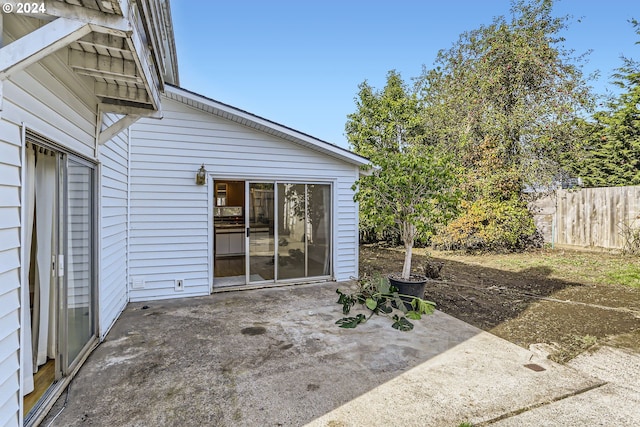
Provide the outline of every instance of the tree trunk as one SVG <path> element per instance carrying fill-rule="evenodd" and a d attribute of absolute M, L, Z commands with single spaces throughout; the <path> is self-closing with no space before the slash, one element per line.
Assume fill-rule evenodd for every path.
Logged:
<path fill-rule="evenodd" d="M 416 228 L 413 224 L 404 222 L 402 229 L 402 237 L 404 245 L 405 251 L 405 258 L 402 273 L 402 279 L 407 280 L 410 278 L 412 258 L 412 250 L 416 233 Z"/>
<path fill-rule="evenodd" d="M 409 242 L 410 243 L 405 242 L 405 256 L 403 268 L 402 273 L 402 278 L 406 280 L 410 278 L 411 267 L 412 261 L 412 253 L 413 241 Z"/>

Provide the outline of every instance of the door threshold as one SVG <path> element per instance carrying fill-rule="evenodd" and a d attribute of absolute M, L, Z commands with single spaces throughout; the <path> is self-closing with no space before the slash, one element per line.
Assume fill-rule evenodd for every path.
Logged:
<path fill-rule="evenodd" d="M 214 287 L 211 294 L 235 291 L 252 290 L 269 288 L 290 287 L 288 286 L 306 285 L 318 283 L 322 283 L 336 281 L 331 278 L 324 278 L 322 279 L 317 279 L 306 281 L 299 281 L 273 282 L 267 282 L 251 284 L 246 285 L 246 284 L 237 285 L 221 287 L 218 288 Z"/>
<path fill-rule="evenodd" d="M 94 342 L 76 365 L 70 374 L 63 378 L 54 382 L 44 394 L 43 396 L 29 412 L 25 417 L 23 425 L 26 427 L 31 427 L 38 426 L 46 418 L 58 399 L 69 385 L 86 360 L 99 344 L 97 337 L 93 337 Z M 65 408 L 66 404 L 61 410 Z"/>

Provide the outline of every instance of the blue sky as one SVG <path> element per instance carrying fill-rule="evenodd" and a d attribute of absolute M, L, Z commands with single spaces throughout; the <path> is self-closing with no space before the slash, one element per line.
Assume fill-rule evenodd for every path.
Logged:
<path fill-rule="evenodd" d="M 406 81 L 421 74 L 422 66 L 432 67 L 438 51 L 450 47 L 462 32 L 490 24 L 495 16 L 509 16 L 510 4 L 508 0 L 267 0 L 257 1 L 171 0 L 181 86 L 185 88 L 343 147 L 349 147 L 343 132 L 347 114 L 354 112 L 358 84 L 365 80 L 378 89 L 384 87 L 387 71 L 397 69 Z M 611 74 L 621 63 L 620 54 L 640 60 L 640 45 L 631 25 L 627 21 L 631 18 L 640 19 L 640 8 L 634 0 L 560 0 L 554 6 L 554 15 L 573 15 L 566 37 L 566 47 L 581 53 L 592 50 L 584 69 L 585 75 L 599 70 L 600 78 L 592 84 L 598 94 L 614 89 L 609 83 Z"/>

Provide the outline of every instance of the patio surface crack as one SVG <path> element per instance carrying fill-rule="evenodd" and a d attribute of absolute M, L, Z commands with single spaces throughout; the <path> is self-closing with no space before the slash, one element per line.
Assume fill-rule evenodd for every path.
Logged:
<path fill-rule="evenodd" d="M 558 396 L 550 400 L 533 404 L 511 411 L 505 413 L 491 419 L 474 424 L 475 427 L 480 427 L 490 425 L 495 423 L 521 414 L 574 396 L 582 394 L 601 387 L 609 383 L 605 381 L 577 390 Z"/>

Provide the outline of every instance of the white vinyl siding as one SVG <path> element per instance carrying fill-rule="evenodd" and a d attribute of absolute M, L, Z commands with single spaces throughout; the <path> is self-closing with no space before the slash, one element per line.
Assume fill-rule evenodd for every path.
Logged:
<path fill-rule="evenodd" d="M 10 79 L 4 82 L 4 110 L 1 118 L 14 123 L 24 123 L 30 129 L 45 136 L 49 139 L 63 145 L 70 150 L 90 158 L 94 157 L 94 138 L 96 118 L 95 106 L 97 101 L 93 93 L 93 83 L 90 79 L 73 72 L 67 65 L 66 51 L 62 50 L 58 53 L 50 55 L 41 61 L 28 67 L 24 71 L 13 74 Z M 35 29 L 35 24 L 16 15 L 8 15 L 11 19 L 4 19 L 4 36 L 7 43 Z"/>
<path fill-rule="evenodd" d="M 69 108 L 63 101 L 74 101 L 70 94 L 65 94 L 63 98 L 58 98 L 58 94 L 51 92 L 48 88 L 56 86 L 56 82 L 50 74 L 39 65 L 34 65 L 29 68 L 34 70 L 39 80 L 27 73 L 19 73 L 8 85 L 5 81 L 4 90 L 5 104 L 15 100 L 14 106 L 3 113 L 3 117 L 16 122 L 23 121 L 32 130 L 45 136 L 49 139 L 63 144 L 71 150 L 88 157 L 94 156 L 92 131 L 95 127 L 95 115 L 86 110 L 84 115 L 68 113 Z"/>
<path fill-rule="evenodd" d="M 100 254 L 99 324 L 101 338 L 103 338 L 124 308 L 127 302 L 127 251 L 128 225 L 127 221 L 128 167 L 128 129 L 100 147 L 99 153 L 101 164 L 101 176 L 100 201 L 101 205 Z M 110 125 L 119 118 L 109 115 L 104 121 L 105 127 Z"/>
<path fill-rule="evenodd" d="M 209 174 L 217 178 L 252 179 L 277 179 L 282 181 L 331 182 L 334 186 L 334 275 L 337 280 L 345 280 L 357 274 L 357 215 L 351 187 L 358 176 L 358 170 L 354 165 L 284 139 L 264 133 L 173 100 L 163 98 L 163 120 L 143 119 L 133 125 L 131 132 L 131 199 L 130 274 L 132 280 L 144 280 L 144 289 L 131 289 L 131 301 L 204 294 L 209 293 L 210 253 L 213 244 L 209 240 L 210 215 L 208 195 L 208 188 L 212 183 L 210 178 L 205 186 L 195 185 L 195 173 L 203 162 Z M 174 279 L 185 279 L 185 291 L 174 292 Z"/>
<path fill-rule="evenodd" d="M 90 158 L 94 158 L 96 113 L 95 108 L 97 100 L 92 94 L 92 87 L 87 86 L 87 79 L 72 72 L 66 65 L 62 54 L 55 53 L 15 74 L 3 82 L 3 97 L 0 115 L 0 426 L 18 426 L 22 417 L 19 413 L 21 400 L 19 363 L 21 268 L 20 260 L 21 218 L 20 194 L 21 190 L 21 124 L 72 151 Z M 14 15 L 5 15 L 3 33 L 5 44 L 32 30 L 30 22 Z"/>
<path fill-rule="evenodd" d="M 0 119 L 0 425 L 16 425 L 20 422 L 18 415 L 20 402 L 19 393 L 20 383 L 19 379 L 20 283 L 20 184 L 21 180 L 20 127 Z"/>

